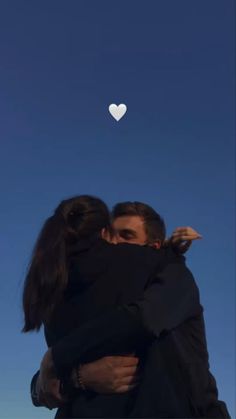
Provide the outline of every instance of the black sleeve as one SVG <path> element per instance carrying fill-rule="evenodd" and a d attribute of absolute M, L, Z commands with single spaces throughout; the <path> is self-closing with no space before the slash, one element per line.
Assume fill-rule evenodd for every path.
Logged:
<path fill-rule="evenodd" d="M 39 406 L 43 406 L 39 403 L 38 396 L 38 395 L 36 391 L 36 382 L 39 375 L 39 369 L 34 375 L 31 381 L 30 389 L 31 393 L 31 398 L 33 405 L 38 407 Z"/>
<path fill-rule="evenodd" d="M 87 363 L 90 356 L 97 359 L 116 350 L 125 351 L 131 344 L 133 348 L 140 342 L 150 342 L 163 333 L 176 327 L 189 318 L 199 314 L 202 310 L 199 301 L 198 290 L 191 273 L 186 267 L 184 263 L 175 263 L 168 265 L 160 273 L 153 277 L 144 293 L 143 298 L 130 304 L 124 304 L 117 307 L 105 314 L 88 322 L 65 337 L 51 348 L 56 371 L 58 378 L 63 379 L 70 371 L 76 363 L 85 361 L 87 355 Z"/>
<path fill-rule="evenodd" d="M 153 278 L 145 292 L 143 298 L 135 302 L 122 306 L 126 309 L 135 313 L 134 309 L 138 310 L 141 318 L 141 322 L 144 328 L 151 334 L 158 338 L 163 333 L 170 331 L 188 319 L 195 316 L 199 315 L 203 310 L 200 304 L 199 293 L 198 289 L 191 272 L 184 263 L 176 263 L 167 265 L 163 271 L 155 276 Z"/>

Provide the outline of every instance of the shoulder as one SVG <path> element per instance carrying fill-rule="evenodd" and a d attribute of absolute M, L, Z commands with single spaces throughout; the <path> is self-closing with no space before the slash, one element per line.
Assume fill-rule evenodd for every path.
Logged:
<path fill-rule="evenodd" d="M 173 264 L 178 263 L 186 265 L 185 264 L 186 257 L 181 254 L 176 253 L 172 248 L 173 247 L 167 246 L 169 247 L 164 247 L 159 250 L 159 256 L 163 263 Z"/>
<path fill-rule="evenodd" d="M 134 260 L 138 263 L 139 262 L 145 263 L 148 265 L 154 266 L 156 265 L 159 269 L 169 264 L 177 264 L 177 263 L 185 265 L 185 257 L 173 251 L 172 247 L 157 249 L 148 245 L 143 245 L 126 243 L 112 244 L 106 242 L 107 249 L 113 254 L 115 258 L 120 259 L 127 260 L 131 261 Z"/>
<path fill-rule="evenodd" d="M 138 257 L 145 258 L 155 259 L 159 259 L 159 251 L 156 251 L 156 249 L 149 247 L 151 246 L 146 246 L 137 244 L 123 243 L 118 243 L 120 244 L 113 245 L 115 249 L 115 252 L 119 255 L 125 255 Z"/>
<path fill-rule="evenodd" d="M 170 280 L 172 282 L 177 282 L 181 286 L 186 287 L 191 290 L 199 296 L 199 290 L 192 272 L 188 267 L 185 262 L 186 258 L 180 254 L 176 254 L 173 250 L 169 249 L 163 249 L 161 263 L 160 261 L 159 270 L 160 274 L 159 277 L 166 280 Z"/>
<path fill-rule="evenodd" d="M 120 260 L 121 263 L 125 261 L 126 266 L 134 266 L 138 269 L 148 269 L 148 273 L 158 266 L 162 257 L 159 252 L 159 251 L 155 249 L 148 246 L 144 246 L 136 244 L 122 243 L 118 243 L 120 244 L 113 245 L 114 249 L 114 257 L 118 264 Z"/>

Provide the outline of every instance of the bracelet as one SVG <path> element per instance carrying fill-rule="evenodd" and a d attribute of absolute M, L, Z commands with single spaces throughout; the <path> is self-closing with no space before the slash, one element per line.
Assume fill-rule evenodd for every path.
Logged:
<path fill-rule="evenodd" d="M 81 369 L 80 371 L 81 365 L 79 365 L 76 369 L 76 376 L 78 387 L 82 389 L 82 390 L 86 390 L 86 388 L 81 376 Z"/>

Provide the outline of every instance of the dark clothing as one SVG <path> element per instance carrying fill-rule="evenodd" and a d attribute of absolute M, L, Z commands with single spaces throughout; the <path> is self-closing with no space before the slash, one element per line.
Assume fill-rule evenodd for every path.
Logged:
<path fill-rule="evenodd" d="M 99 395 L 91 391 L 79 392 L 67 406 L 67 413 L 60 408 L 56 417 L 157 417 L 213 417 L 205 415 L 211 404 L 215 406 L 218 418 L 229 417 L 227 409 L 223 414 L 217 406 L 223 406 L 222 402 L 217 401 L 217 391 L 215 383 L 209 371 L 208 358 L 202 310 L 199 300 L 198 290 L 190 271 L 185 267 L 184 258 L 166 250 L 155 250 L 147 247 L 125 244 L 113 246 L 101 240 L 86 242 L 80 242 L 71 256 L 70 280 L 65 295 L 65 302 L 56 311 L 50 324 L 45 325 L 45 335 L 48 346 L 51 346 L 58 378 L 66 381 L 72 367 L 80 362 L 88 362 L 106 355 L 126 353 L 135 350 L 144 362 L 144 374 L 140 386 L 133 391 L 125 394 Z"/>
<path fill-rule="evenodd" d="M 215 380 L 209 370 L 208 360 L 200 357 L 196 343 L 201 334 L 204 329 L 203 319 L 201 315 L 195 325 L 196 334 L 192 338 L 188 339 L 188 332 L 184 324 L 174 330 L 166 335 L 156 340 L 151 344 L 147 353 L 143 377 L 138 389 L 134 407 L 129 417 L 136 418 L 141 417 L 164 418 L 229 418 L 230 416 L 226 406 L 224 402 L 218 400 L 218 393 Z M 188 348 L 190 344 L 195 345 L 195 349 Z M 202 342 L 199 342 L 199 350 L 201 351 Z M 189 326 L 191 329 L 191 320 Z"/>

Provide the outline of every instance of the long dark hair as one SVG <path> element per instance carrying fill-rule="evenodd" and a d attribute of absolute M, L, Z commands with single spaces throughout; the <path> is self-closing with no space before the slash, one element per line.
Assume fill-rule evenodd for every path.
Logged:
<path fill-rule="evenodd" d="M 110 229 L 110 213 L 105 203 L 97 197 L 86 195 L 80 195 L 62 201 L 55 211 L 53 215 L 46 220 L 43 226 L 35 245 L 24 284 L 23 295 L 23 309 L 25 318 L 25 322 L 22 332 L 27 332 L 31 330 L 39 330 L 43 322 L 49 321 L 55 308 L 62 299 L 64 290 L 66 289 L 68 281 L 68 251 L 69 245 L 83 237 L 95 236 L 99 237 L 103 228 Z"/>

